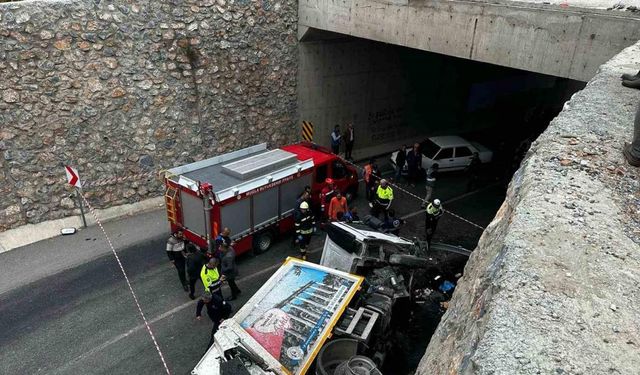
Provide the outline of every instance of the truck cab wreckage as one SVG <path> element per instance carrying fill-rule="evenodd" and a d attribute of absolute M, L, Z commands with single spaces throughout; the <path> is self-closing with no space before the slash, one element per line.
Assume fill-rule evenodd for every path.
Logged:
<path fill-rule="evenodd" d="M 192 371 L 192 375 L 245 374 L 257 375 L 274 374 L 282 375 L 313 373 L 323 375 L 380 374 L 388 353 L 394 344 L 393 321 L 406 320 L 410 307 L 438 294 L 443 302 L 447 300 L 446 292 L 440 293 L 434 281 L 442 282 L 438 274 L 437 261 L 430 257 L 433 251 L 451 252 L 469 257 L 470 251 L 457 247 L 443 244 L 432 244 L 431 249 L 426 242 L 409 240 L 389 234 L 379 232 L 362 223 L 333 223 L 325 227 L 327 232 L 320 265 L 289 257 L 280 268 L 232 318 L 223 322 L 215 335 L 215 342 Z M 432 287 L 417 288 L 426 284 L 431 281 Z"/>

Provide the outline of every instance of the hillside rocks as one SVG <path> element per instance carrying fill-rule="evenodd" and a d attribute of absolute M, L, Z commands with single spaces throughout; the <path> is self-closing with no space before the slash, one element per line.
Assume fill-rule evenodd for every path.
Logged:
<path fill-rule="evenodd" d="M 23 224 L 64 217 L 74 213 L 74 207 L 67 200 L 70 191 L 64 184 L 64 164 L 75 165 L 84 180 L 92 180 L 141 174 L 150 170 L 159 170 L 261 142 L 277 145 L 293 140 L 295 123 L 297 58 L 296 41 L 297 2 L 242 1 L 86 1 L 37 1 L 0 4 L 0 154 L 3 159 L 0 174 L 0 231 Z M 153 179 L 142 178 L 132 183 L 107 186 L 88 191 L 91 203 L 99 208 L 133 202 L 161 194 L 161 184 Z"/>

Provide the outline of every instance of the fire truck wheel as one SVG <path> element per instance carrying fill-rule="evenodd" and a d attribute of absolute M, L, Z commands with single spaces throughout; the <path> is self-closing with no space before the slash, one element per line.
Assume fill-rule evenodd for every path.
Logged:
<path fill-rule="evenodd" d="M 270 231 L 266 231 L 255 235 L 253 241 L 253 249 L 255 254 L 260 254 L 265 252 L 271 247 L 274 237 Z"/>

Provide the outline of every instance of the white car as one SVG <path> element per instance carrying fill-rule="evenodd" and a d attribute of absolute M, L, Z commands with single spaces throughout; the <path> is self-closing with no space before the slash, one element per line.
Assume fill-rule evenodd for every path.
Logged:
<path fill-rule="evenodd" d="M 481 163 L 487 163 L 491 161 L 493 154 L 491 150 L 475 142 L 470 142 L 459 136 L 439 136 L 429 138 L 420 144 L 420 150 L 423 154 L 422 161 L 422 168 L 426 170 L 436 163 L 440 172 L 462 170 L 468 166 L 472 160 L 473 154 L 477 152 Z M 391 162 L 395 167 L 395 162 L 398 151 L 391 154 Z M 407 148 L 407 153 L 412 149 Z M 403 170 L 407 169 L 406 163 Z"/>

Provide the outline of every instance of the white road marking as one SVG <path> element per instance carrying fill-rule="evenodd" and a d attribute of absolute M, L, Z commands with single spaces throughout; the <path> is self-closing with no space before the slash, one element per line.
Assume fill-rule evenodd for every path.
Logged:
<path fill-rule="evenodd" d="M 116 343 L 145 328 L 145 324 L 141 324 L 120 335 L 113 338 L 73 359 L 60 368 L 56 369 L 55 373 L 63 372 L 72 365 L 96 354 Z M 183 310 L 193 305 L 197 301 L 188 301 L 181 305 L 175 307 L 157 316 L 149 321 L 150 324 L 154 324 Z M 238 283 L 243 283 L 270 272 L 280 267 L 282 263 L 276 263 L 262 270 L 237 280 Z M 446 204 L 448 204 L 463 199 L 480 192 L 488 189 L 498 184 L 498 182 L 486 186 L 481 189 L 475 190 L 455 197 L 444 202 Z M 422 209 L 403 216 L 402 219 L 407 219 L 418 215 L 424 213 L 424 209 Z M 307 252 L 312 255 L 322 250 L 322 247 Z"/>
<path fill-rule="evenodd" d="M 141 324 L 126 332 L 110 339 L 102 344 L 91 349 L 70 361 L 61 367 L 56 369 L 54 373 L 63 373 L 73 365 L 100 352 L 110 346 L 119 342 L 120 341 L 145 328 L 145 324 Z M 194 305 L 198 301 L 188 301 L 181 305 L 175 307 L 157 316 L 148 322 L 152 325 L 185 309 Z M 237 283 L 243 283 L 265 274 L 273 271 L 280 267 L 283 263 L 276 263 L 262 270 L 241 278 L 237 280 Z M 307 252 L 311 254 L 317 253 L 323 249 L 321 247 Z"/>
<path fill-rule="evenodd" d="M 480 189 L 475 190 L 458 196 L 450 199 L 442 203 L 447 204 L 463 199 L 480 192 L 484 191 L 497 185 L 501 182 L 499 181 L 488 185 Z M 401 217 L 401 219 L 405 220 L 416 216 L 424 213 L 426 211 L 423 209 L 410 213 Z"/>

